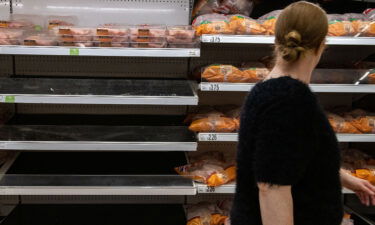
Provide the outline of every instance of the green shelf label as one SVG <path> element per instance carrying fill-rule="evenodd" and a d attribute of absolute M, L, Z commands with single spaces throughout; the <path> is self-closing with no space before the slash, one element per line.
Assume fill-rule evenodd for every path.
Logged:
<path fill-rule="evenodd" d="M 75 48 L 71 48 L 70 51 L 70 55 L 79 55 L 79 49 Z"/>
<path fill-rule="evenodd" d="M 15 101 L 15 96 L 5 96 L 5 102 L 8 103 L 14 103 Z"/>

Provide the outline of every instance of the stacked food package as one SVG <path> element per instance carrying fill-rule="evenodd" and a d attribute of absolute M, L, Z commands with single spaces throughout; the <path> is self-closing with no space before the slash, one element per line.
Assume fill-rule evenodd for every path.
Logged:
<path fill-rule="evenodd" d="M 167 47 L 174 48 L 196 48 L 199 42 L 195 35 L 195 30 L 190 26 L 175 26 L 155 25 L 136 25 L 132 26 L 117 24 L 108 24 L 91 27 L 85 27 L 77 26 L 77 18 L 66 16 L 48 16 L 41 21 L 39 16 L 38 24 L 43 25 L 34 25 L 32 17 L 28 20 L 23 17 L 22 19 L 6 21 L 0 21 L 0 45 L 17 45 L 40 46 L 65 46 L 88 47 L 124 47 L 147 48 L 163 48 Z"/>
<path fill-rule="evenodd" d="M 213 13 L 199 16 L 193 22 L 193 27 L 197 30 L 197 35 L 208 34 L 229 34 L 252 35 L 274 35 L 276 22 L 281 10 L 275 10 L 255 20 L 243 15 L 225 15 Z M 329 29 L 328 36 L 360 36 L 371 37 L 375 36 L 375 19 L 373 15 L 349 13 L 347 14 L 334 14 L 328 15 L 329 23 Z"/>
<path fill-rule="evenodd" d="M 230 211 L 232 204 L 232 200 L 224 200 L 216 203 L 203 202 L 193 205 L 187 205 L 185 208 L 187 221 L 187 225 L 225 225 L 230 225 L 229 217 Z"/>
<path fill-rule="evenodd" d="M 212 107 L 201 107 L 197 112 L 189 114 L 185 121 L 186 123 L 190 124 L 189 129 L 195 132 L 233 132 L 239 130 L 239 125 L 240 107 L 228 106 L 228 108 L 224 107 L 224 109 L 219 107 L 214 108 Z"/>
<path fill-rule="evenodd" d="M 194 181 L 206 184 L 209 186 L 218 186 L 232 182 L 236 179 L 236 169 L 234 161 L 234 156 L 230 157 L 224 157 L 223 153 L 215 151 L 211 151 L 203 153 L 193 156 L 189 156 L 189 164 L 181 166 L 175 168 L 175 171 L 180 175 L 193 179 Z"/>
<path fill-rule="evenodd" d="M 375 184 L 375 158 L 359 150 L 355 149 L 344 149 L 343 151 L 342 149 L 342 154 L 343 168 L 349 173 L 356 177 L 367 180 L 373 184 L 374 186 Z"/>
<path fill-rule="evenodd" d="M 255 83 L 260 81 L 264 79 L 268 75 L 269 71 L 267 68 L 259 68 L 255 67 L 247 68 L 238 68 L 231 65 L 215 64 L 207 67 L 202 70 L 201 77 L 203 81 L 214 82 L 220 82 L 243 83 Z"/>
<path fill-rule="evenodd" d="M 375 134 L 375 113 L 370 113 L 360 109 L 357 109 L 350 112 L 340 113 L 336 114 L 332 113 L 327 114 L 331 125 L 335 132 L 339 133 L 368 134 Z"/>
<path fill-rule="evenodd" d="M 230 212 L 232 207 L 233 201 L 229 199 L 224 199 L 226 200 L 219 201 L 215 203 L 203 202 L 197 203 L 199 204 L 189 205 L 185 206 L 185 209 L 187 221 L 187 225 L 230 225 Z M 345 212 L 343 220 L 341 225 L 353 225 L 354 221 L 351 219 L 351 215 Z"/>

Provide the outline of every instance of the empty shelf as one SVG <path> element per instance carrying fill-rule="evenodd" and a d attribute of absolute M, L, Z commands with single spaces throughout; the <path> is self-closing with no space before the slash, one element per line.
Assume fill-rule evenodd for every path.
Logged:
<path fill-rule="evenodd" d="M 186 224 L 185 214 L 182 205 L 177 205 L 161 204 L 155 205 L 149 204 L 147 205 L 18 205 L 2 223 L 4 225 L 59 225 L 63 224 L 76 225 L 121 225 L 125 224 L 140 225 L 156 225 L 161 223 L 164 225 Z"/>
<path fill-rule="evenodd" d="M 93 153 L 89 155 L 82 153 L 21 153 L 14 161 L 5 174 L 0 177 L 0 194 L 5 195 L 193 195 L 197 193 L 192 180 L 176 175 L 173 169 L 175 166 L 186 162 L 185 155 L 180 153 Z"/>
<path fill-rule="evenodd" d="M 32 103 L 55 104 L 115 104 L 146 105 L 198 105 L 198 99 L 189 81 L 183 80 L 149 80 L 129 79 L 125 80 L 121 79 L 64 79 L 58 78 L 54 79 L 48 78 L 0 78 L 0 102 L 11 103 Z"/>
<path fill-rule="evenodd" d="M 183 126 L 65 126 L 43 125 L 8 125 L 0 127 L 0 149 L 9 150 L 61 150 L 72 151 L 76 150 L 89 151 L 126 151 L 130 150 L 145 151 L 195 151 L 197 146 L 195 135 Z"/>

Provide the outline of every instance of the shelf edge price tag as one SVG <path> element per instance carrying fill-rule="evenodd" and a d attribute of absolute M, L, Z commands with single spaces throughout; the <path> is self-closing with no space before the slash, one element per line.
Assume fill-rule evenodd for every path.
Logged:
<path fill-rule="evenodd" d="M 208 134 L 207 140 L 210 141 L 217 141 L 217 138 L 218 140 L 217 134 Z"/>
<path fill-rule="evenodd" d="M 210 84 L 209 89 L 209 91 L 220 91 L 220 87 L 219 84 L 213 83 L 215 84 Z"/>
<path fill-rule="evenodd" d="M 80 52 L 78 48 L 72 48 L 69 50 L 69 54 L 72 56 L 76 56 L 80 55 Z"/>
<path fill-rule="evenodd" d="M 215 193 L 216 192 L 216 188 L 212 186 L 207 186 L 206 189 L 206 193 Z"/>
<path fill-rule="evenodd" d="M 213 36 L 210 38 L 210 42 L 213 43 L 220 43 L 221 42 L 221 38 L 218 36 Z"/>
<path fill-rule="evenodd" d="M 2 96 L 1 98 L 2 102 L 9 103 L 14 103 L 15 101 L 15 96 Z"/>

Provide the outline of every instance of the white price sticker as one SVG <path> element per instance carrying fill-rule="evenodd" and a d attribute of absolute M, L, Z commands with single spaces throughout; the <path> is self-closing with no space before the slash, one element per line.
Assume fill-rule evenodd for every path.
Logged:
<path fill-rule="evenodd" d="M 217 141 L 217 138 L 218 140 L 217 134 L 208 134 L 207 140 L 210 141 Z"/>
<path fill-rule="evenodd" d="M 190 50 L 188 54 L 190 55 L 188 56 L 196 56 L 197 54 L 196 50 L 192 50 L 191 51 Z"/>
<path fill-rule="evenodd" d="M 221 38 L 218 36 L 214 36 L 210 38 L 210 42 L 213 43 L 220 43 L 221 42 Z"/>
<path fill-rule="evenodd" d="M 216 192 L 216 188 L 211 186 L 207 186 L 206 189 L 206 193 L 215 193 Z"/>
<path fill-rule="evenodd" d="M 209 89 L 209 91 L 220 91 L 220 87 L 219 84 L 210 84 Z"/>

